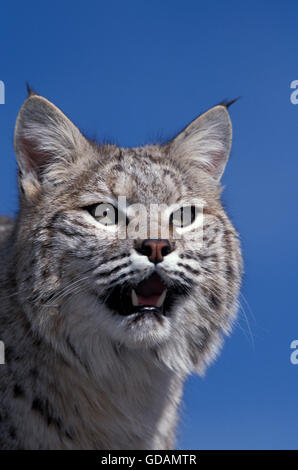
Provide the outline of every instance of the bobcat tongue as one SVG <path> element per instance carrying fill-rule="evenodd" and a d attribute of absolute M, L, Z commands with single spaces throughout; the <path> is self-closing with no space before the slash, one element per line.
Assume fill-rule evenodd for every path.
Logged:
<path fill-rule="evenodd" d="M 166 288 L 161 278 L 157 274 L 153 274 L 147 279 L 143 281 L 137 286 L 135 290 L 137 297 L 139 305 L 155 306 L 160 298 L 161 294 L 163 293 Z"/>

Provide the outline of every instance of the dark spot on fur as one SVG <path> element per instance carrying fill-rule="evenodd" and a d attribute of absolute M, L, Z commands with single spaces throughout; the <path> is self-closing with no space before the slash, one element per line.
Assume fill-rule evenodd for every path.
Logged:
<path fill-rule="evenodd" d="M 35 368 L 31 368 L 29 372 L 29 373 L 31 376 L 32 377 L 35 379 L 38 377 L 38 372 L 37 368 L 33 367 Z"/>
<path fill-rule="evenodd" d="M 44 415 L 44 409 L 42 401 L 38 398 L 34 398 L 33 402 L 32 403 L 32 410 L 38 411 L 43 417 Z"/>
<path fill-rule="evenodd" d="M 23 387 L 18 384 L 15 384 L 13 389 L 13 393 L 15 398 L 20 398 L 25 396 L 25 393 Z"/>
<path fill-rule="evenodd" d="M 111 169 L 111 171 L 122 172 L 124 171 L 123 167 L 119 164 L 114 165 Z"/>
<path fill-rule="evenodd" d="M 38 348 L 40 347 L 42 342 L 41 339 L 35 338 L 34 337 L 33 345 L 37 348 Z"/>
<path fill-rule="evenodd" d="M 10 426 L 8 431 L 9 433 L 9 435 L 11 439 L 15 439 L 16 437 L 16 428 L 12 426 Z"/>
<path fill-rule="evenodd" d="M 120 356 L 121 358 L 119 349 L 118 345 L 114 344 L 112 344 L 113 349 L 115 354 L 119 359 Z"/>
<path fill-rule="evenodd" d="M 173 274 L 179 278 L 184 281 L 185 284 L 184 289 L 187 285 L 187 287 L 192 287 L 193 283 L 193 281 L 184 274 L 179 271 L 174 271 Z"/>
<path fill-rule="evenodd" d="M 233 269 L 229 264 L 226 269 L 226 272 L 229 279 L 230 279 L 233 277 L 234 271 L 233 273 Z"/>
<path fill-rule="evenodd" d="M 49 224 L 46 228 L 46 229 L 50 230 L 54 227 L 52 226 L 58 221 L 60 217 L 60 213 L 58 212 L 54 214 L 50 220 Z"/>
<path fill-rule="evenodd" d="M 5 349 L 5 358 L 6 362 L 11 362 L 13 359 L 14 351 L 12 347 L 8 346 L 6 346 Z"/>
<path fill-rule="evenodd" d="M 111 275 L 121 269 L 130 266 L 130 262 L 126 262 L 116 266 L 116 267 L 109 271 L 100 272 L 97 276 L 97 278 L 103 278 Z"/>
<path fill-rule="evenodd" d="M 60 418 L 55 417 L 53 412 L 53 408 L 47 399 L 42 399 L 38 397 L 35 397 L 32 403 L 32 410 L 33 410 L 39 413 L 46 422 L 49 427 L 52 423 L 59 431 L 61 428 L 61 422 Z"/>
<path fill-rule="evenodd" d="M 38 300 L 39 296 L 39 294 L 34 294 L 28 298 L 28 302 L 33 303 L 34 303 Z"/>
<path fill-rule="evenodd" d="M 55 296 L 56 294 L 57 296 L 57 292 L 55 292 L 57 291 L 53 292 L 47 296 L 44 300 L 45 303 L 47 303 L 51 301 Z"/>
<path fill-rule="evenodd" d="M 199 275 L 200 273 L 200 271 L 191 267 L 191 266 L 181 263 L 178 263 L 178 266 L 182 267 L 188 271 L 189 272 L 195 275 Z"/>
<path fill-rule="evenodd" d="M 72 441 L 74 440 L 74 432 L 71 430 L 65 430 L 65 436 Z"/>
<path fill-rule="evenodd" d="M 20 354 L 16 354 L 14 357 L 14 359 L 16 362 L 21 361 L 24 357 L 24 356 Z"/>
<path fill-rule="evenodd" d="M 42 277 L 44 278 L 47 278 L 49 276 L 50 272 L 49 268 L 47 267 L 43 269 L 41 275 L 42 273 Z"/>
<path fill-rule="evenodd" d="M 214 294 L 211 294 L 210 297 L 210 302 L 214 308 L 217 308 L 220 304 L 220 300 L 218 296 Z"/>
<path fill-rule="evenodd" d="M 83 221 L 76 220 L 72 220 L 72 223 L 87 230 L 90 230 L 90 226 L 85 223 L 81 222 Z"/>
<path fill-rule="evenodd" d="M 57 227 L 56 230 L 57 231 L 62 234 L 68 237 L 84 237 L 84 234 L 78 231 L 73 229 L 73 228 L 68 227 L 64 226 L 66 227 Z"/>

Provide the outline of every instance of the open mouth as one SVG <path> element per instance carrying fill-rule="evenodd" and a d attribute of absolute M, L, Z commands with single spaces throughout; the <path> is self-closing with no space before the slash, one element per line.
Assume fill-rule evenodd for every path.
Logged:
<path fill-rule="evenodd" d="M 163 314 L 164 310 L 164 305 L 167 293 L 167 289 L 164 283 L 161 278 L 158 274 L 153 274 L 148 278 L 139 283 L 136 287 L 131 289 L 131 292 L 127 291 L 127 295 L 131 297 L 132 313 L 138 312 L 149 313 L 156 313 Z"/>
<path fill-rule="evenodd" d="M 166 316 L 170 313 L 171 308 L 178 296 L 185 294 L 185 290 L 182 286 L 168 287 L 163 280 L 157 273 L 153 273 L 151 276 L 135 285 L 130 285 L 118 286 L 112 289 L 105 301 L 109 308 L 123 316 L 127 316 L 135 314 L 141 315 L 150 314 L 157 316 L 157 317 Z"/>

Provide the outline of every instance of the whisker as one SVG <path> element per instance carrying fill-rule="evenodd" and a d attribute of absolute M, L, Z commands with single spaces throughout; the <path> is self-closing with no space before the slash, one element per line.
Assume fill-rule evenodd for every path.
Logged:
<path fill-rule="evenodd" d="M 250 338 L 253 349 L 255 350 L 255 345 L 254 338 L 250 324 L 244 308 L 240 301 L 239 303 L 240 311 L 242 312 L 245 322 L 245 323 L 247 327 L 249 338 Z M 241 331 L 245 331 L 240 325 L 239 321 L 238 322 L 238 326 L 243 330 Z"/>
<path fill-rule="evenodd" d="M 244 295 L 240 292 L 240 294 L 239 294 L 241 298 L 242 298 L 246 305 L 250 314 L 251 314 L 251 316 L 255 323 L 256 323 L 256 318 L 247 300 Z"/>
<path fill-rule="evenodd" d="M 69 294 L 76 285 L 81 283 L 90 278 L 89 277 L 85 275 L 91 271 L 91 269 L 89 269 L 85 271 L 76 275 L 71 279 L 53 295 L 49 300 L 49 298 L 45 301 L 51 300 L 50 306 L 53 306 L 53 302 L 57 301 L 58 300 L 62 297 Z"/>
<path fill-rule="evenodd" d="M 56 302 L 60 300 L 62 298 L 73 293 L 74 293 L 77 288 L 81 288 L 81 283 L 88 279 L 88 276 L 86 276 L 82 278 L 75 281 L 72 285 L 68 285 L 67 288 L 61 289 L 63 290 L 56 294 L 58 295 L 54 295 L 49 304 L 43 304 L 46 306 L 54 306 L 54 302 Z"/>

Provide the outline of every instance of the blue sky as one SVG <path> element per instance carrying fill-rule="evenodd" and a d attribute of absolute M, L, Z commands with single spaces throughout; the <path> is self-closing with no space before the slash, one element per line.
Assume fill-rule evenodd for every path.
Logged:
<path fill-rule="evenodd" d="M 223 178 L 224 186 L 223 201 L 241 236 L 245 262 L 245 273 L 241 301 L 243 308 L 233 334 L 227 341 L 220 357 L 208 371 L 205 378 L 191 377 L 187 382 L 178 443 L 178 448 L 209 449 L 251 448 L 260 449 L 298 448 L 297 424 L 298 420 L 297 391 L 298 366 L 290 363 L 290 342 L 298 338 L 297 293 L 297 234 L 298 106 L 290 102 L 290 82 L 298 78 L 297 24 L 298 6 L 297 1 L 199 1 L 188 0 L 87 1 L 83 2 L 1 2 L 0 55 L 0 79 L 6 84 L 6 105 L 0 105 L 0 213 L 13 215 L 17 208 L 16 169 L 12 144 L 13 128 L 18 110 L 26 96 L 25 82 L 29 81 L 36 90 L 57 104 L 88 136 L 100 139 L 112 138 L 123 146 L 139 145 L 158 137 L 170 137 L 200 113 L 225 98 L 243 97 L 230 110 L 234 128 L 234 138 L 231 158 Z"/>

